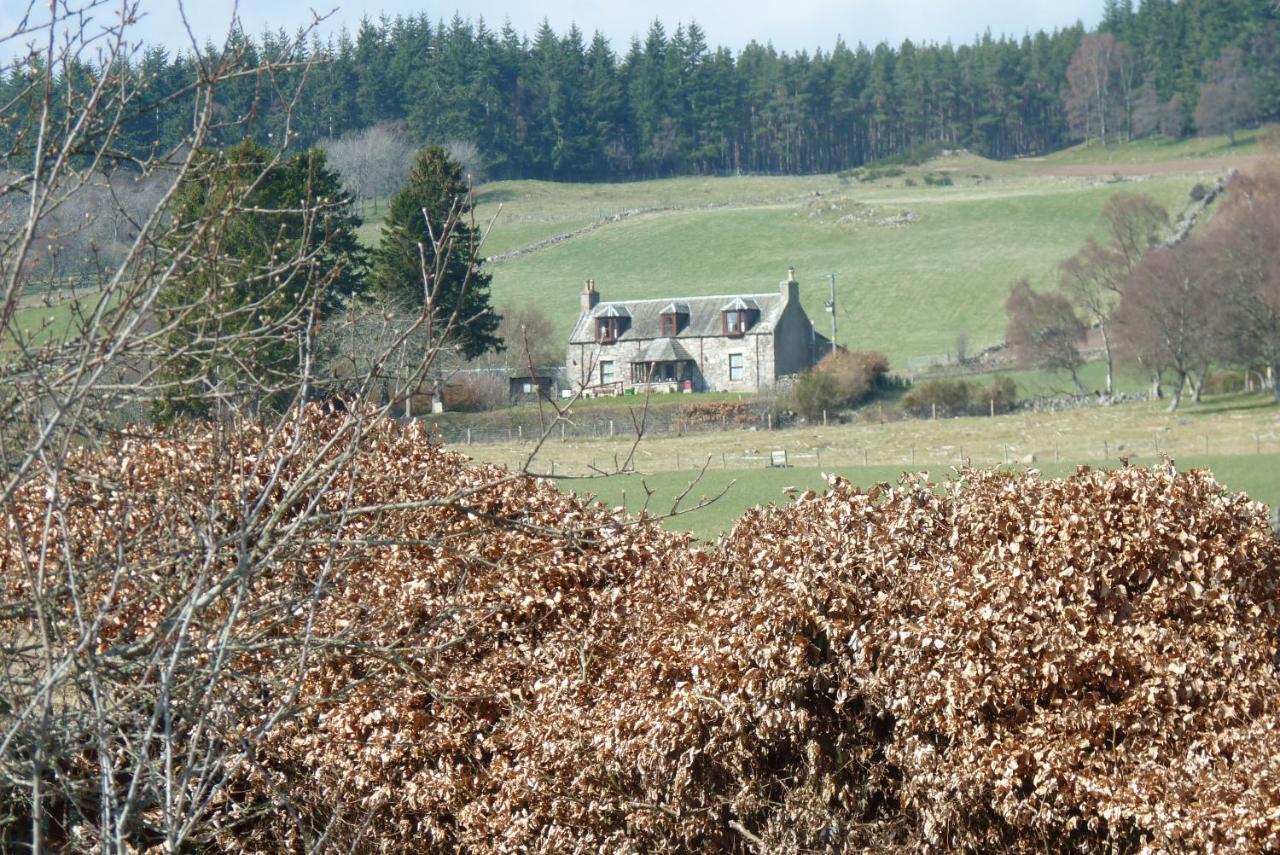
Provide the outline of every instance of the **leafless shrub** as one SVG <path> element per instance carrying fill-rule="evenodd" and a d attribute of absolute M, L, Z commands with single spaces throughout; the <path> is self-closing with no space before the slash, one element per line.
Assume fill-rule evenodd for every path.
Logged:
<path fill-rule="evenodd" d="M 287 847 L 361 852 L 635 850 L 799 851 L 880 848 L 1039 852 L 1050 839 L 1081 850 L 1198 849 L 1225 839 L 1234 851 L 1258 851 L 1280 843 L 1280 825 L 1265 809 L 1280 793 L 1274 656 L 1280 553 L 1264 506 L 1227 493 L 1206 474 L 1138 469 L 1081 472 L 1066 480 L 967 469 L 943 492 L 916 478 L 865 493 L 836 478 L 825 495 L 805 494 L 795 507 L 751 510 L 714 553 L 651 525 L 630 528 L 601 508 L 495 469 L 475 469 L 431 443 L 419 429 L 381 422 L 336 489 L 307 488 L 323 515 L 344 514 L 367 535 L 338 544 L 320 537 L 244 594 L 223 594 L 265 633 L 235 654 L 236 721 L 286 684 L 296 691 L 300 711 L 269 730 L 228 774 L 236 783 L 209 813 L 221 847 L 265 853 Z M 286 441 L 248 430 L 231 456 L 218 438 L 197 431 L 165 444 L 106 449 L 84 471 L 122 474 L 117 491 L 99 500 L 90 480 L 69 486 L 73 524 L 53 542 L 83 555 L 118 552 L 118 532 L 97 522 L 137 514 L 138 530 L 123 546 L 139 570 L 168 565 L 169 535 L 206 502 L 211 472 L 279 458 L 270 442 L 298 449 L 297 462 L 328 445 L 343 419 L 308 415 Z M 161 591 L 183 586 L 181 574 L 127 573 L 111 634 L 110 654 L 162 622 Z M 310 589 L 326 579 L 339 590 L 300 613 L 283 610 L 290 588 Z M 137 500 L 189 469 L 197 487 L 145 506 Z M 24 515 L 39 516 L 51 500 L 36 487 L 19 500 Z M 313 646 L 295 649 L 283 627 L 306 621 Z M 500 543 L 485 520 L 508 521 Z M 237 547 L 227 542 L 215 560 L 234 561 Z"/>
<path fill-rule="evenodd" d="M 426 442 L 420 430 L 396 426 L 414 391 L 448 369 L 451 309 L 431 302 L 465 205 L 425 225 L 433 243 L 422 249 L 423 305 L 413 309 L 351 301 L 337 313 L 325 213 L 341 201 L 305 192 L 284 211 L 255 208 L 252 192 L 291 156 L 289 132 L 275 136 L 280 147 L 245 161 L 216 210 L 183 220 L 175 199 L 221 161 L 206 154 L 215 142 L 242 139 L 267 112 L 285 128 L 309 65 L 300 58 L 306 31 L 265 60 L 254 59 L 235 35 L 216 50 L 190 44 L 197 73 L 183 93 L 194 105 L 189 136 L 176 148 L 139 163 L 120 156 L 125 124 L 155 108 L 133 66 L 127 29 L 139 10 L 127 1 L 114 20 L 107 0 L 49 5 L 51 22 L 30 18 L 5 44 L 31 43 L 9 71 L 26 86 L 0 110 L 0 531 L 0 849 L 129 851 L 231 848 L 238 832 L 297 813 L 289 794 L 256 787 L 265 740 L 315 701 L 301 690 L 313 661 L 337 656 L 353 683 L 330 688 L 336 698 L 383 668 L 416 670 L 403 650 L 315 627 L 327 604 L 360 588 L 370 547 L 413 550 L 434 538 L 449 553 L 459 518 L 492 535 L 507 516 L 437 516 L 429 534 L 381 524 L 392 509 L 463 507 L 465 497 L 492 486 L 529 482 L 525 474 L 486 470 L 452 481 L 462 462 L 452 460 L 425 482 L 419 469 L 389 493 L 376 486 L 384 467 L 440 458 L 436 446 L 387 451 L 398 442 Z M 283 232 L 248 264 L 237 262 L 236 226 L 258 216 L 287 216 L 305 239 Z M 211 419 L 159 429 L 134 421 L 174 390 L 199 401 Z M 195 270 L 222 292 L 276 283 L 259 302 L 215 304 L 179 272 Z M 287 377 L 256 373 L 243 355 L 285 345 L 297 358 Z M 527 523 L 570 544 L 583 535 L 573 521 L 536 518 Z M 463 607 L 421 617 L 419 628 L 463 625 L 475 617 Z M 255 95 L 241 113 L 220 94 L 236 86 Z M 304 841 L 322 849 L 330 828 L 307 827 Z M 216 381 L 215 364 L 234 368 L 236 389 Z M 411 648 L 421 633 L 402 626 L 399 640 Z M 74 269 L 74 297 L 58 296 Z M 552 407 L 545 422 L 547 434 L 563 412 Z M 282 399 L 270 409 L 253 404 L 268 397 Z"/>
<path fill-rule="evenodd" d="M 446 409 L 467 412 L 482 412 L 503 408 L 510 404 L 509 374 L 505 369 L 471 368 L 455 372 L 444 381 L 443 392 L 443 402 Z"/>

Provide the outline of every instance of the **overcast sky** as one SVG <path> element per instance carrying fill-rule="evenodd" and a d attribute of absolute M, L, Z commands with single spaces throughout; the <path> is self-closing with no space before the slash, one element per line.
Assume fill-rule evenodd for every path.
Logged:
<path fill-rule="evenodd" d="M 588 36 L 597 29 L 607 35 L 619 53 L 624 52 L 632 36 L 644 34 L 654 17 L 662 20 L 670 33 L 678 22 L 698 21 L 711 45 L 739 49 L 754 39 L 788 51 L 830 49 L 839 34 L 848 44 L 888 42 L 895 45 L 905 40 L 964 43 L 989 28 L 993 33 L 1014 35 L 1072 25 L 1078 20 L 1093 26 L 1100 16 L 1103 0 L 1065 0 L 1030 2 L 1011 0 L 796 0 L 784 3 L 777 0 L 650 0 L 646 2 L 591 3 L 584 0 L 545 0 L 539 4 L 509 0 L 475 0 L 464 5 L 428 5 L 416 0 L 377 0 L 363 5 L 329 0 L 241 0 L 238 13 L 250 34 L 280 27 L 290 31 L 311 20 L 313 11 L 333 14 L 324 32 L 345 25 L 353 31 L 362 15 L 428 13 L 434 19 L 451 17 L 456 9 L 472 19 L 481 16 L 496 30 L 508 17 L 517 30 L 531 35 L 545 16 L 559 33 L 575 22 Z M 178 12 L 178 0 L 140 0 L 145 17 L 137 31 L 144 39 L 180 48 L 190 45 Z M 185 0 L 186 14 L 199 40 L 221 40 L 235 6 L 231 0 Z M 19 7 L 25 7 L 28 0 L 0 0 L 0 34 L 13 31 Z"/>

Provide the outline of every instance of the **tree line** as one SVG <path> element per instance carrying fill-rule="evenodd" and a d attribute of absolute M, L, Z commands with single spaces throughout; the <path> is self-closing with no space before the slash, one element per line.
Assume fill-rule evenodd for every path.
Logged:
<path fill-rule="evenodd" d="M 1105 238 L 1089 240 L 1059 267 L 1059 284 L 1052 291 L 1036 292 L 1024 278 L 1012 286 L 1006 305 L 1008 320 L 1006 338 L 1015 355 L 1027 364 L 1068 373 L 1081 393 L 1085 391 L 1077 373 L 1086 359 L 1080 350 L 1090 329 L 1096 330 L 1106 370 L 1105 395 L 1113 394 L 1114 364 L 1120 359 L 1150 374 L 1152 397 L 1169 396 L 1169 411 L 1177 410 L 1186 389 L 1199 401 L 1215 364 L 1256 372 L 1259 386 L 1269 386 L 1280 402 L 1280 160 L 1274 158 L 1249 174 L 1233 174 L 1221 190 L 1222 199 L 1210 222 L 1192 232 L 1186 222 L 1170 237 L 1168 213 L 1145 194 L 1117 193 L 1104 208 Z M 1280 150 L 1274 130 L 1266 142 Z M 1218 188 L 1200 188 L 1196 193 L 1218 194 Z"/>
<path fill-rule="evenodd" d="M 356 30 L 326 37 L 235 33 L 222 47 L 206 46 L 198 56 L 154 46 L 112 62 L 128 66 L 141 89 L 121 127 L 121 153 L 138 158 L 181 147 L 200 108 L 191 82 L 212 64 L 273 68 L 272 74 L 229 75 L 211 95 L 221 113 L 249 119 L 209 129 L 213 141 L 231 146 L 247 133 L 262 144 L 335 142 L 381 124 L 400 125 L 410 145 L 461 143 L 475 150 L 474 169 L 494 178 L 603 179 L 698 173 L 798 173 L 834 171 L 931 147 L 967 147 L 997 159 L 1049 151 L 1080 140 L 1232 129 L 1252 120 L 1280 118 L 1280 12 L 1270 0 L 1139 0 L 1108 0 L 1096 33 L 1079 24 L 1014 38 L 983 34 L 970 43 L 836 44 L 813 51 L 786 52 L 755 41 L 738 52 L 712 46 L 696 22 L 669 28 L 656 19 L 645 34 L 620 50 L 598 32 L 589 38 L 575 26 L 558 34 L 545 21 L 532 36 L 459 17 L 433 23 L 427 14 L 362 21 Z M 39 71 L 39 59 L 14 62 L 0 83 L 0 103 L 34 97 L 26 82 Z M 87 89 L 116 70 L 85 62 L 59 69 L 57 86 Z M 12 141 L 35 116 L 15 108 L 0 135 Z"/>

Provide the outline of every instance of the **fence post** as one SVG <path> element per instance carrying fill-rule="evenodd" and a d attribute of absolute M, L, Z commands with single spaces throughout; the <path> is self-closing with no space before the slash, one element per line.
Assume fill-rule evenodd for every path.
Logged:
<path fill-rule="evenodd" d="M 566 426 L 562 421 L 561 426 L 561 439 L 564 443 L 566 436 Z"/>
<path fill-rule="evenodd" d="M 990 400 L 990 417 L 994 417 L 995 413 L 994 406 L 994 396 Z"/>
<path fill-rule="evenodd" d="M 1104 439 L 1104 460 L 1109 458 L 1109 444 L 1108 440 Z"/>
<path fill-rule="evenodd" d="M 772 414 L 771 412 L 767 414 L 767 430 L 772 431 L 773 427 L 772 422 Z"/>
<path fill-rule="evenodd" d="M 614 420 L 611 419 L 609 422 L 609 435 L 610 439 L 613 439 L 615 434 L 615 425 Z"/>
<path fill-rule="evenodd" d="M 868 466 L 868 449 L 864 447 L 863 454 L 864 466 Z"/>
<path fill-rule="evenodd" d="M 916 463 L 916 450 L 913 445 L 911 448 L 911 465 L 914 467 Z"/>
<path fill-rule="evenodd" d="M 680 454 L 678 450 L 676 453 L 676 469 L 679 470 L 680 468 Z"/>
<path fill-rule="evenodd" d="M 828 414 L 825 408 L 822 412 L 823 426 L 826 427 L 828 423 Z"/>
<path fill-rule="evenodd" d="M 517 435 L 518 439 L 523 440 L 523 430 L 522 425 L 517 425 Z"/>
<path fill-rule="evenodd" d="M 931 404 L 931 419 L 936 421 L 937 417 L 937 409 L 936 402 Z"/>
<path fill-rule="evenodd" d="M 466 430 L 466 444 L 471 446 L 472 442 L 472 430 L 469 426 Z"/>

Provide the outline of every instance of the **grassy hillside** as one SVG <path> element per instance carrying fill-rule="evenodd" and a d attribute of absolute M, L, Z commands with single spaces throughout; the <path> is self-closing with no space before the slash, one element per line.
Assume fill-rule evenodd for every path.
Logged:
<path fill-rule="evenodd" d="M 1003 339 L 1003 302 L 1010 282 L 1024 274 L 1041 287 L 1055 281 L 1057 265 L 1099 228 L 1099 213 L 1117 191 L 1149 192 L 1176 216 L 1187 207 L 1190 187 L 1227 168 L 1223 159 L 1256 156 L 1254 137 L 1246 135 L 1233 147 L 1223 137 L 1072 149 L 1043 158 L 998 163 L 963 153 L 868 182 L 835 176 L 688 178 L 616 184 L 555 184 L 522 180 L 485 185 L 478 194 L 478 217 L 495 222 L 484 254 L 492 258 L 494 304 L 537 304 L 554 318 L 557 337 L 565 336 L 576 314 L 582 280 L 594 277 L 605 299 L 772 291 L 788 266 L 796 266 L 807 311 L 825 332 L 830 320 L 823 310 L 829 272 L 837 273 L 840 341 L 853 347 L 883 349 L 898 367 L 915 358 L 946 355 L 963 334 L 971 351 Z M 576 232 L 570 239 L 540 247 L 536 242 Z M 1125 164 L 1124 180 L 1111 177 L 1112 165 Z M 642 212 L 614 220 L 620 211 Z M 937 186 L 944 175 L 951 186 Z"/>
<path fill-rule="evenodd" d="M 822 311 L 829 271 L 837 273 L 840 342 L 885 351 L 898 366 L 910 357 L 947 353 L 961 333 L 973 348 L 1001 341 L 1004 327 L 1003 303 L 1010 281 L 1025 274 L 1041 285 L 1051 282 L 1057 265 L 1098 229 L 1099 212 L 1117 189 L 1142 190 L 1177 212 L 1182 209 L 1195 178 L 1178 174 L 1113 185 L 1094 179 L 1056 179 L 1027 175 L 972 179 L 967 168 L 937 164 L 933 170 L 956 169 L 953 187 L 927 187 L 910 175 L 869 185 L 826 178 L 770 179 L 692 179 L 661 182 L 661 188 L 641 184 L 564 188 L 579 206 L 554 198 L 553 188 L 533 187 L 526 198 L 547 220 L 511 224 L 519 243 L 536 235 L 535 226 L 553 232 L 583 225 L 595 215 L 573 217 L 583 206 L 608 200 L 616 208 L 644 208 L 666 195 L 684 199 L 685 208 L 610 223 L 575 238 L 493 265 L 494 303 L 535 303 L 547 309 L 562 337 L 575 319 L 582 280 L 594 277 L 605 299 L 771 291 L 792 264 L 797 268 L 805 307 L 824 331 L 829 320 Z M 492 256 L 511 244 L 501 218 L 488 253 Z M 774 198 L 752 202 L 724 201 L 766 189 Z M 711 198 L 724 207 L 693 207 Z M 509 201 L 511 216 L 522 210 L 516 200 Z"/>

